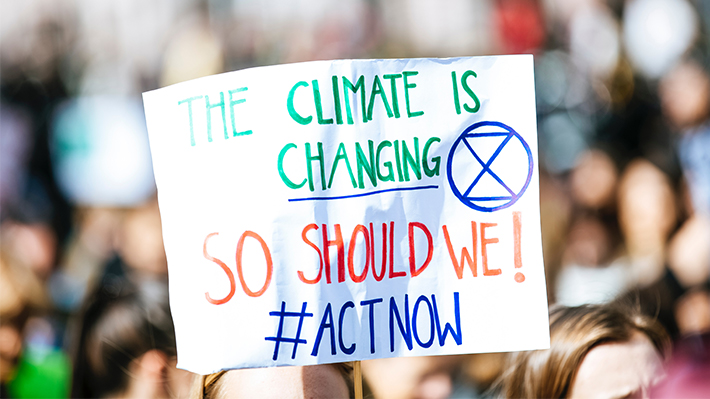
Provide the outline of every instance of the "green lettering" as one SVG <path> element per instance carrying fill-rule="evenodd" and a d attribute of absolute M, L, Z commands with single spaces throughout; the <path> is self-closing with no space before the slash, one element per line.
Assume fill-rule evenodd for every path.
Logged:
<path fill-rule="evenodd" d="M 287 101 L 287 107 L 289 114 L 293 120 L 302 125 L 308 125 L 312 120 L 312 116 L 303 117 L 295 110 L 294 105 L 294 98 L 296 89 L 303 86 L 308 88 L 308 83 L 304 81 L 300 81 L 292 87 L 289 93 Z"/>
<path fill-rule="evenodd" d="M 351 90 L 353 94 L 356 94 L 359 89 L 362 89 L 361 93 L 361 107 L 360 112 L 362 113 L 363 121 L 364 123 L 368 122 L 366 110 L 366 97 L 364 81 L 364 76 L 360 76 L 357 80 L 355 86 L 344 76 L 342 77 L 347 119 L 347 124 L 352 124 L 354 123 L 352 115 L 350 101 L 350 97 L 347 93 L 346 89 Z"/>
<path fill-rule="evenodd" d="M 358 175 L 359 188 L 364 189 L 363 170 L 366 172 L 373 186 L 377 187 L 377 181 L 376 166 L 374 158 L 374 144 L 372 140 L 368 140 L 369 158 L 369 163 L 359 143 L 356 143 L 356 156 Z"/>
<path fill-rule="evenodd" d="M 422 157 L 422 161 L 425 174 L 429 177 L 433 177 L 435 175 L 439 176 L 439 172 L 441 159 L 440 155 L 431 159 L 435 164 L 434 168 L 429 168 L 427 160 L 429 149 L 431 145 L 435 142 L 441 142 L 440 138 L 436 137 L 431 137 L 425 144 L 423 148 Z"/>
<path fill-rule="evenodd" d="M 458 83 L 456 77 L 456 72 L 454 71 L 453 70 L 451 74 L 452 78 L 453 89 L 454 101 L 455 109 L 457 114 L 461 114 L 461 110 L 459 97 L 458 88 Z"/>
<path fill-rule="evenodd" d="M 280 176 L 282 180 L 289 188 L 296 189 L 301 188 L 305 184 L 307 179 L 304 178 L 300 184 L 296 184 L 291 181 L 286 175 L 283 169 L 283 160 L 286 153 L 289 149 L 298 147 L 294 143 L 290 143 L 283 147 L 279 154 L 278 159 L 278 171 Z"/>
<path fill-rule="evenodd" d="M 410 76 L 414 76 L 418 75 L 418 71 L 404 71 L 403 74 L 404 90 L 406 106 L 408 118 L 424 115 L 424 111 L 418 111 L 412 112 L 410 108 L 410 104 L 409 89 L 413 89 L 418 86 L 414 83 L 409 83 L 408 78 Z"/>
<path fill-rule="evenodd" d="M 322 125 L 323 124 L 333 124 L 333 118 L 323 119 L 323 113 L 318 81 L 316 80 L 312 80 L 313 91 L 318 123 Z"/>
<path fill-rule="evenodd" d="M 392 105 L 395 117 L 399 119 L 400 115 L 398 104 L 398 100 L 396 84 L 396 79 L 402 77 L 402 74 L 387 74 L 383 75 L 383 79 L 389 79 L 391 84 L 392 100 Z"/>
<path fill-rule="evenodd" d="M 463 104 L 464 109 L 470 113 L 474 113 L 478 111 L 480 107 L 480 102 L 476 95 L 473 91 L 469 86 L 466 79 L 470 76 L 477 77 L 476 72 L 469 70 L 463 74 L 461 79 L 462 85 L 467 94 L 474 100 L 475 106 L 472 108 L 466 103 Z"/>
<path fill-rule="evenodd" d="M 339 163 L 341 159 L 344 160 L 350 177 L 353 188 L 357 188 L 357 185 L 346 153 L 344 144 L 341 142 L 338 148 L 336 155 L 334 159 L 328 184 L 328 188 L 332 187 L 332 182 Z"/>
<path fill-rule="evenodd" d="M 373 83 L 373 89 L 370 98 L 367 111 L 367 119 L 372 121 L 373 117 L 374 103 L 375 96 L 379 94 L 384 105 L 385 106 L 388 117 L 392 117 L 393 115 L 392 111 L 389 105 L 383 88 L 379 78 L 376 74 Z"/>
<path fill-rule="evenodd" d="M 414 144 L 415 154 L 413 157 L 407 146 L 405 141 L 401 141 L 402 147 L 402 151 L 404 167 L 403 169 L 406 182 L 410 180 L 409 173 L 409 168 L 411 168 L 418 180 L 421 180 L 421 164 L 419 154 L 419 142 L 417 137 L 414 137 Z"/>
<path fill-rule="evenodd" d="M 399 181 L 400 182 L 404 181 L 400 156 L 399 141 L 400 140 L 395 140 L 394 142 L 395 158 L 398 175 Z"/>
<path fill-rule="evenodd" d="M 323 146 L 321 142 L 317 143 L 318 156 L 313 156 L 311 152 L 311 147 L 309 142 L 305 143 L 305 148 L 307 167 L 309 187 L 310 191 L 314 192 L 313 176 L 311 162 L 315 160 L 319 162 L 322 190 L 326 190 L 325 177 L 325 173 L 323 151 Z"/>
<path fill-rule="evenodd" d="M 376 153 L 377 174 L 378 178 L 382 181 L 395 181 L 394 176 L 393 169 L 392 165 L 390 161 L 384 162 L 384 166 L 388 169 L 388 175 L 382 175 L 380 168 L 379 169 L 381 152 L 385 147 L 392 147 L 392 143 L 388 140 L 384 140 L 378 145 Z"/>
<path fill-rule="evenodd" d="M 343 124 L 342 112 L 341 105 L 340 95 L 338 83 L 338 76 L 332 76 L 333 94 L 335 108 L 336 118 L 336 124 Z"/>

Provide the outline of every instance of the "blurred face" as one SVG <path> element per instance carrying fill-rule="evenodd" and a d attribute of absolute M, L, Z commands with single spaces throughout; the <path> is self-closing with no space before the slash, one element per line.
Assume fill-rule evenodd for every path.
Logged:
<path fill-rule="evenodd" d="M 603 264 L 610 254 L 612 249 L 610 239 L 607 231 L 602 223 L 598 220 L 594 218 L 583 218 L 575 221 L 569 234 L 569 240 L 564 255 L 563 262 L 570 264 L 574 264 L 591 267 Z"/>
<path fill-rule="evenodd" d="M 234 370 L 227 372 L 222 378 L 223 387 L 217 397 L 224 398 L 240 397 L 251 398 L 347 398 L 349 394 L 345 380 L 335 368 L 328 365 L 318 365 L 315 366 L 266 368 Z"/>
<path fill-rule="evenodd" d="M 661 101 L 664 112 L 674 124 L 680 127 L 690 126 L 699 122 L 706 116 L 710 100 L 710 80 L 700 66 L 694 63 L 684 63 L 672 70 L 661 82 L 660 89 Z"/>
<path fill-rule="evenodd" d="M 573 171 L 571 177 L 571 182 L 572 194 L 575 200 L 583 205 L 594 209 L 602 207 L 607 204 L 612 200 L 617 180 L 617 172 L 613 162 L 610 157 L 603 152 L 598 150 L 591 150 L 582 156 L 579 162 Z"/>
<path fill-rule="evenodd" d="M 662 247 L 675 221 L 675 210 L 673 191 L 665 175 L 656 167 L 648 161 L 637 160 L 628 165 L 619 188 L 619 221 L 630 251 L 647 253 Z"/>
<path fill-rule="evenodd" d="M 167 263 L 164 250 L 162 236 L 160 216 L 157 206 L 152 206 L 148 207 L 135 209 L 125 220 L 123 227 L 121 254 L 128 265 L 136 269 L 157 274 L 162 274 L 167 273 Z"/>
<path fill-rule="evenodd" d="M 449 356 L 432 356 L 428 357 L 417 357 L 395 358 L 368 360 L 363 362 L 363 373 L 376 398 L 390 398 L 394 399 L 413 398 L 428 399 L 447 398 L 451 395 L 453 387 L 450 372 L 455 366 L 456 358 Z"/>
<path fill-rule="evenodd" d="M 663 375 L 661 358 L 649 338 L 641 332 L 636 332 L 628 342 L 617 342 L 599 345 L 587 353 L 580 366 L 570 391 L 570 398 L 648 398 L 648 391 L 650 387 L 659 382 Z"/>

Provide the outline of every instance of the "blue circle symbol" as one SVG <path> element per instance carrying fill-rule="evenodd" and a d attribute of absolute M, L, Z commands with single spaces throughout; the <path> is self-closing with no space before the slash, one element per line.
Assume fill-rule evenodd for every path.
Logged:
<path fill-rule="evenodd" d="M 465 129 L 452 146 L 448 156 L 447 167 L 447 177 L 451 188 L 456 197 L 464 204 L 473 209 L 484 212 L 492 212 L 512 206 L 524 194 L 531 180 L 533 169 L 533 157 L 529 146 L 518 132 L 503 123 L 491 121 L 482 121 L 474 124 Z M 506 184 L 502 178 L 491 170 L 492 165 L 504 149 L 517 141 L 522 145 L 527 155 L 527 169 L 524 183 L 518 191 L 514 190 L 521 185 Z M 480 172 L 474 177 L 464 179 L 458 178 L 460 187 L 455 183 L 452 171 L 455 157 L 458 165 L 462 163 L 470 169 L 481 168 Z M 476 144 L 477 140 L 485 141 L 485 138 L 503 138 L 503 140 L 486 160 L 482 159 L 481 152 Z M 491 181 L 496 187 L 498 193 L 489 195 L 481 192 L 489 189 Z M 513 170 L 512 173 L 518 174 L 522 183 L 522 170 Z M 484 186 L 482 182 L 484 177 L 488 177 L 488 186 Z M 521 165 L 517 161 L 515 165 Z"/>

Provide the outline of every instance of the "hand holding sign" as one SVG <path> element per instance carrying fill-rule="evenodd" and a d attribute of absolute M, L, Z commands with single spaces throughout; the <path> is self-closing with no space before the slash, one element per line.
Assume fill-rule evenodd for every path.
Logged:
<path fill-rule="evenodd" d="M 477 58 L 316 62 L 250 69 L 194 80 L 143 94 L 144 98 L 170 274 L 171 300 L 178 345 L 179 367 L 201 373 L 230 368 L 317 364 L 388 357 L 538 349 L 549 345 L 546 296 L 539 227 L 536 126 L 531 56 L 481 57 Z"/>

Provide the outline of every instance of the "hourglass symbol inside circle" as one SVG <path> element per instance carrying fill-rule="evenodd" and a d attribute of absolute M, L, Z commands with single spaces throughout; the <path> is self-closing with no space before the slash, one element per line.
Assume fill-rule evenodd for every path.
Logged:
<path fill-rule="evenodd" d="M 530 182 L 533 171 L 533 157 L 529 146 L 519 133 L 503 123 L 491 121 L 486 121 L 473 124 L 463 131 L 454 143 L 449 153 L 447 164 L 447 177 L 452 191 L 461 202 L 472 209 L 484 212 L 491 212 L 510 207 L 524 194 Z"/>

